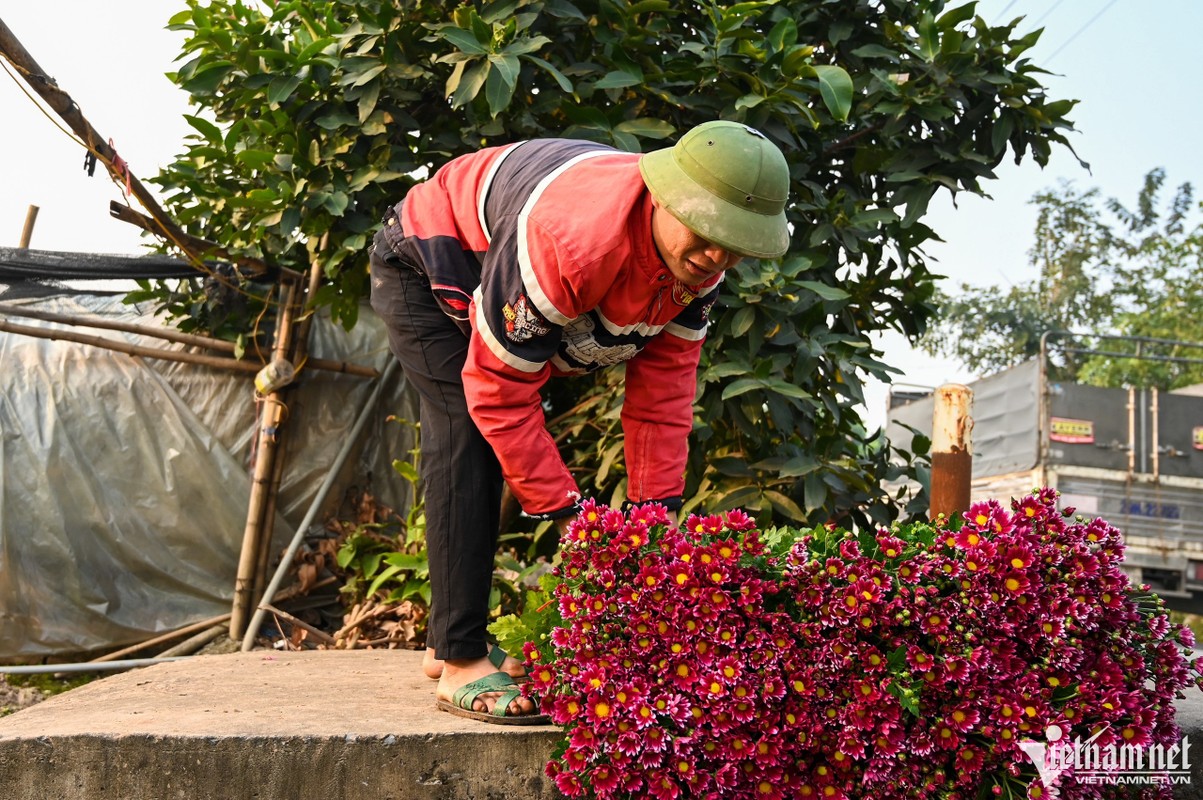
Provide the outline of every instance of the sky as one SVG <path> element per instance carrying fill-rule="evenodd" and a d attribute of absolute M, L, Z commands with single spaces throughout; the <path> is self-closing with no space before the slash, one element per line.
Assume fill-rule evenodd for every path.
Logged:
<path fill-rule="evenodd" d="M 1203 95 L 1195 78 L 1198 31 L 1203 30 L 1203 3 L 1198 0 L 980 0 L 976 11 L 993 25 L 1024 16 L 1019 30 L 1046 29 L 1030 58 L 1053 74 L 1044 77 L 1051 98 L 1080 101 L 1070 116 L 1077 130 L 1068 135 L 1076 153 L 1091 166 L 1085 171 L 1069 151 L 1058 147 L 1044 171 L 1030 160 L 1017 167 L 1009 159 L 985 187 L 990 200 L 961 194 L 955 206 L 944 197 L 933 202 L 926 221 L 945 241 L 926 248 L 936 272 L 948 277 L 941 287 L 1013 285 L 1036 277 L 1027 257 L 1036 219 L 1031 197 L 1066 180 L 1131 205 L 1148 171 L 1165 167 L 1168 186 L 1197 181 L 1197 152 Z M 167 19 L 185 6 L 172 0 L 112 0 L 102 6 L 80 0 L 0 1 L 0 18 L 47 74 L 72 96 L 86 117 L 153 193 L 158 189 L 146 182 L 183 150 L 183 140 L 192 130 L 182 117 L 191 111 L 186 96 L 163 75 L 177 67 L 184 34 L 166 30 Z M 35 249 L 126 254 L 144 252 L 148 242 L 135 227 L 108 216 L 109 203 L 122 195 L 100 165 L 92 178 L 83 170 L 84 150 L 55 124 L 61 122 L 53 112 L 42 113 L 23 91 L 25 83 L 0 74 L 0 150 L 5 153 L 6 188 L 0 194 L 0 246 L 17 247 L 31 204 L 39 208 L 30 245 Z M 980 376 L 971 366 L 927 356 L 893 333 L 879 339 L 886 362 L 904 371 L 895 384 L 930 388 L 949 382 L 970 382 Z M 871 429 L 884 423 L 889 389 L 874 380 L 868 387 L 864 419 Z"/>

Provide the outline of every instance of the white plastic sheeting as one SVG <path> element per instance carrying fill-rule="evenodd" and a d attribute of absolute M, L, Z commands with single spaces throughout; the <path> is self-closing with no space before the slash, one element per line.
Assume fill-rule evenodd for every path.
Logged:
<path fill-rule="evenodd" d="M 249 497 L 252 448 L 256 423 L 253 374 L 131 356 L 85 345 L 0 332 L 0 659 L 83 652 L 135 642 L 230 610 Z M 286 461 L 277 507 L 274 540 L 280 548 L 290 539 L 373 387 L 373 379 L 305 369 L 289 394 L 283 457 Z M 409 501 L 409 485 L 390 468 L 393 458 L 404 458 L 413 445 L 413 431 L 387 416 L 416 420 L 416 401 L 409 392 L 386 386 L 384 397 L 318 518 L 325 520 L 354 489 L 366 489 L 386 504 L 402 510 Z M 367 307 L 351 333 L 319 316 L 311 329 L 311 355 L 384 369 L 390 357 L 383 327 Z M 122 305 L 120 298 L 72 294 L 23 303 L 39 310 L 159 326 L 148 310 Z M 77 327 L 75 331 L 157 347 L 186 348 L 149 337 Z M 63 329 L 61 325 L 13 318 L 23 325 Z"/>

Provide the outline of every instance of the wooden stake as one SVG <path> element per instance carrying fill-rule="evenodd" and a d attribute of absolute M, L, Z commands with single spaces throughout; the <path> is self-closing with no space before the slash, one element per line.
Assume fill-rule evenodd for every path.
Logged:
<path fill-rule="evenodd" d="M 32 235 L 39 209 L 37 205 L 30 205 L 27 210 L 27 214 L 19 246 L 21 250 L 29 248 Z"/>

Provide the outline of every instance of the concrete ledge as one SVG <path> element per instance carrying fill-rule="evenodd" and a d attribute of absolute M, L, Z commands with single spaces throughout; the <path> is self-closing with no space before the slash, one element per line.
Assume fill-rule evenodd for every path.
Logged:
<path fill-rule="evenodd" d="M 128 798 L 269 798 L 355 800 L 554 798 L 558 795 L 542 770 L 560 736 L 556 727 L 486 725 L 435 710 L 434 683 L 420 674 L 420 652 L 389 651 L 269 653 L 257 652 L 200 657 L 107 677 L 0 720 L 0 795 L 27 800 L 124 800 Z"/>
<path fill-rule="evenodd" d="M 522 727 L 487 725 L 439 712 L 434 707 L 434 683 L 420 674 L 420 652 L 387 651 L 271 653 L 257 652 L 203 656 L 108 677 L 0 719 L 0 797 L 33 800 L 283 799 L 294 800 L 502 800 L 553 800 L 560 797 L 542 770 L 560 736 L 553 726 Z M 1178 705 L 1178 722 L 1191 741 L 1192 783 L 1174 788 L 1175 799 L 1203 800 L 1203 692 L 1192 690 Z"/>

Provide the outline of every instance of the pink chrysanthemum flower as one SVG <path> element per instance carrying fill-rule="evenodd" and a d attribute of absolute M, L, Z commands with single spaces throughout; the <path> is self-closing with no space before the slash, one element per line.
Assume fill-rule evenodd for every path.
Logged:
<path fill-rule="evenodd" d="M 1173 695 L 1201 678 L 1200 667 L 1182 658 L 1191 638 L 1141 598 L 1120 569 L 1123 547 L 1119 533 L 1104 522 L 1070 522 L 1055 509 L 1056 493 L 1043 490 L 1015 502 L 1013 514 L 994 501 L 975 505 L 964 524 L 901 526 L 858 535 L 834 526 L 765 538 L 737 514 L 690 518 L 683 531 L 636 510 L 625 516 L 593 503 L 569 529 L 587 531 L 580 545 L 566 537 L 549 613 L 558 624 L 540 638 L 542 650 L 524 648 L 531 680 L 526 689 L 565 731 L 569 745 L 547 775 L 584 798 L 655 797 L 657 792 L 683 798 L 772 797 L 847 797 L 851 800 L 892 800 L 943 793 L 966 800 L 999 785 L 1018 798 L 1033 782 L 1017 743 L 1039 737 L 1050 723 L 1087 735 L 1097 730 L 1115 741 L 1173 743 Z M 981 537 L 975 547 L 958 546 L 956 537 L 969 529 Z M 635 547 L 622 536 L 646 530 L 647 541 Z M 1062 800 L 1086 800 L 1087 794 L 1064 794 Z M 856 541 L 877 544 L 864 555 Z"/>

